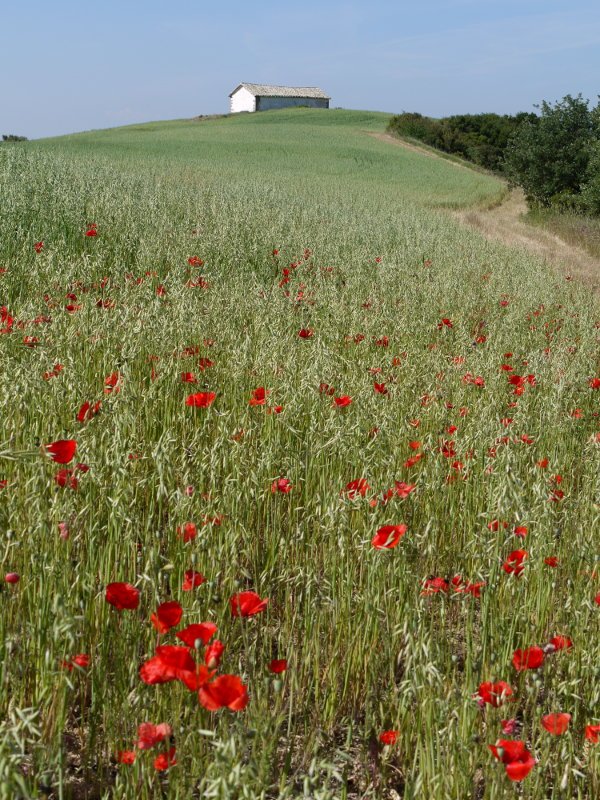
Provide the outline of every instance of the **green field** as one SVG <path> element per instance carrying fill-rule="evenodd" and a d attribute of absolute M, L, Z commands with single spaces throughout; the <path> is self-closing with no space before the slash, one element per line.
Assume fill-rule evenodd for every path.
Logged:
<path fill-rule="evenodd" d="M 600 746 L 593 741 L 600 718 L 599 566 L 600 476 L 599 299 L 525 252 L 491 243 L 457 224 L 445 209 L 495 204 L 506 191 L 498 179 L 377 140 L 389 116 L 368 112 L 295 110 L 197 121 L 161 122 L 0 147 L 0 479 L 1 567 L 21 580 L 1 585 L 0 798 L 364 798 L 591 799 L 600 795 Z M 208 710 L 205 695 L 216 677 L 190 691 L 181 678 L 148 686 L 139 668 L 188 624 L 214 622 L 225 649 L 216 675 L 240 675 L 250 699 L 243 710 Z M 538 764 L 517 784 L 486 746 L 501 738 L 523 741 Z M 119 611 L 106 601 L 106 586 L 123 581 L 139 589 L 139 608 Z M 506 680 L 514 692 L 499 709 L 472 699 L 481 683 Z M 166 601 L 180 602 L 184 615 L 176 627 L 160 635 L 149 618 Z M 230 597 L 251 590 L 269 603 L 253 617 L 232 617 Z M 149 749 L 136 747 L 139 724 L 168 723 L 173 735 Z M 541 668 L 515 670 L 513 652 L 536 645 L 546 649 Z M 43 446 L 60 439 L 78 442 L 73 461 L 55 464 Z M 384 525 L 408 527 L 396 547 L 376 549 L 371 540 Z M 572 715 L 567 733 L 551 736 L 540 719 L 557 711 Z M 212 392 L 217 396 L 208 408 L 186 405 L 188 395 Z M 175 746 L 177 763 L 159 770 L 153 760 Z M 207 579 L 189 592 L 182 587 L 189 569 Z M 83 404 L 100 402 L 98 414 L 76 419 Z M 275 675 L 267 667 L 273 659 L 287 659 L 288 669 Z M 572 647 L 546 646 L 556 635 L 570 638 Z M 501 719 L 515 719 L 512 735 L 502 734 Z M 134 764 L 118 763 L 122 751 L 135 752 Z M 383 731 L 397 731 L 393 745 L 379 741 Z M 279 478 L 290 479 L 291 491 L 276 490 Z M 249 401 L 262 386 L 265 404 Z M 362 494 L 347 485 L 365 478 Z M 515 555 L 526 550 L 522 575 Z"/>

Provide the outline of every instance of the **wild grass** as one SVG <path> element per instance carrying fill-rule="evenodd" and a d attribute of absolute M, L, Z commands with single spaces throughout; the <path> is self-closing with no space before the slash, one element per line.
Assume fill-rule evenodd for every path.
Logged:
<path fill-rule="evenodd" d="M 0 150 L 0 296 L 16 322 L 0 339 L 1 491 L 2 568 L 22 576 L 18 585 L 2 584 L 0 625 L 2 740 L 0 747 L 1 797 L 197 798 L 505 798 L 516 791 L 486 746 L 501 737 L 500 718 L 515 717 L 538 764 L 519 787 L 521 798 L 591 798 L 600 793 L 599 748 L 583 738 L 585 726 L 600 722 L 598 617 L 599 395 L 588 383 L 598 373 L 598 302 L 572 283 L 559 283 L 538 260 L 489 242 L 460 226 L 435 207 L 486 203 L 503 188 L 497 180 L 373 140 L 362 131 L 383 129 L 386 117 L 364 113 L 295 111 L 198 122 L 161 123 L 87 134 Z M 219 672 L 241 674 L 251 698 L 244 712 L 208 712 L 180 682 L 147 687 L 137 672 L 159 643 L 177 644 L 173 631 L 159 637 L 149 621 L 159 602 L 178 600 L 184 608 L 183 624 L 213 620 L 226 647 Z M 154 752 L 139 751 L 134 765 L 116 764 L 115 753 L 132 748 L 140 722 L 171 724 L 179 762 L 163 773 L 153 769 Z M 70 438 L 78 441 L 79 488 L 59 487 L 43 444 Z M 516 673 L 510 662 L 515 649 L 548 642 L 555 634 L 571 637 L 573 649 L 550 654 L 541 670 Z M 479 598 L 453 592 L 423 595 L 423 580 L 457 575 L 485 585 Z M 517 701 L 482 711 L 471 696 L 487 680 L 508 680 Z M 139 610 L 119 612 L 104 601 L 105 586 L 112 581 L 127 581 L 141 590 Z M 246 588 L 270 599 L 266 612 L 244 620 L 230 617 L 229 597 Z M 380 525 L 409 526 L 396 550 L 375 550 L 370 541 Z M 572 714 L 569 733 L 556 738 L 540 728 L 540 716 L 557 710 Z M 501 568 L 508 554 L 521 546 L 530 554 L 518 579 Z M 502 364 L 536 380 L 516 397 Z M 262 385 L 281 414 L 247 404 L 253 390 Z M 191 593 L 181 591 L 184 572 L 193 567 L 208 579 Z M 380 501 L 396 480 L 417 486 L 407 498 Z M 81 425 L 75 417 L 83 402 L 103 401 L 99 415 Z M 186 407 L 188 393 L 215 391 L 211 408 Z M 366 497 L 348 498 L 345 486 L 362 477 L 371 485 Z M 80 652 L 90 655 L 89 668 L 66 670 L 60 663 Z M 346 409 L 335 408 L 322 383 L 354 399 Z M 189 520 L 198 525 L 198 538 L 184 544 L 176 529 Z M 271 658 L 288 659 L 289 669 L 279 677 L 266 670 Z M 389 728 L 399 731 L 398 743 L 384 748 L 377 737 Z M 279 476 L 294 484 L 289 495 L 270 491 Z M 119 372 L 119 392 L 104 393 L 106 376 Z M 424 458 L 407 467 L 415 439 Z M 201 273 L 209 288 L 185 286 Z M 524 542 L 513 534 L 516 525 L 529 527 Z M 198 378 L 194 386 L 180 380 L 188 370 Z M 373 381 L 386 383 L 387 395 L 374 392 Z M 84 236 L 88 224 L 97 224 L 97 237 Z M 199 357 L 215 362 L 202 372 Z M 557 487 L 565 498 L 548 500 Z"/>

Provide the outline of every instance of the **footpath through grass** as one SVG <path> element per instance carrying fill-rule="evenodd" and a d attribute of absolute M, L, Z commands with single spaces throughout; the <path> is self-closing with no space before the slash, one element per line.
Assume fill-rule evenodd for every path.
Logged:
<path fill-rule="evenodd" d="M 374 140 L 365 131 L 384 130 L 386 115 L 301 110 L 212 120 L 158 123 L 0 148 L 0 365 L 0 518 L 4 575 L 18 574 L 0 590 L 1 709 L 0 796 L 31 797 L 168 798 L 502 798 L 514 795 L 514 776 L 525 799 L 599 796 L 600 673 L 598 556 L 600 423 L 599 309 L 597 301 L 572 283 L 559 283 L 538 261 L 461 228 L 436 207 L 490 203 L 504 190 L 496 179 Z M 541 719 L 556 713 L 571 715 L 566 733 L 551 735 Z M 514 740 L 502 764 L 486 747 L 501 738 Z M 216 634 L 205 628 L 180 631 L 200 622 L 214 622 Z M 124 603 L 114 583 L 130 584 Z M 139 732 L 142 722 L 171 726 Z M 205 651 L 207 640 L 226 646 Z"/>

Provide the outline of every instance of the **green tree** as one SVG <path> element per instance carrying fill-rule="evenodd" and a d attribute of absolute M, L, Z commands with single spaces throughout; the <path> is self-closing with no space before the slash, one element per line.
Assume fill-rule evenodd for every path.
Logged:
<path fill-rule="evenodd" d="M 574 97 L 568 95 L 553 105 L 545 101 L 541 104 L 539 120 L 526 120 L 517 130 L 508 144 L 505 162 L 506 172 L 513 183 L 522 187 L 530 205 L 569 207 L 577 206 L 586 178 L 595 135 L 594 112 L 589 109 L 589 101 L 583 99 L 581 95 Z"/>

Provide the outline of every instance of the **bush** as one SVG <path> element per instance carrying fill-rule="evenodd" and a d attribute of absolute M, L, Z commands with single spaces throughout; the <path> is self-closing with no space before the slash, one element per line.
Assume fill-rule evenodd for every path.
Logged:
<path fill-rule="evenodd" d="M 541 105 L 539 119 L 534 122 L 526 121 L 520 126 L 511 139 L 506 154 L 505 168 L 511 182 L 522 187 L 530 205 L 551 206 L 572 208 L 583 201 L 585 184 L 587 180 L 594 186 L 594 174 L 598 176 L 599 158 L 594 162 L 596 166 L 590 164 L 598 127 L 595 122 L 598 112 L 589 110 L 589 101 L 583 99 L 581 95 L 574 97 L 568 95 L 553 105 L 544 101 Z M 590 188 L 590 203 L 594 189 Z"/>

